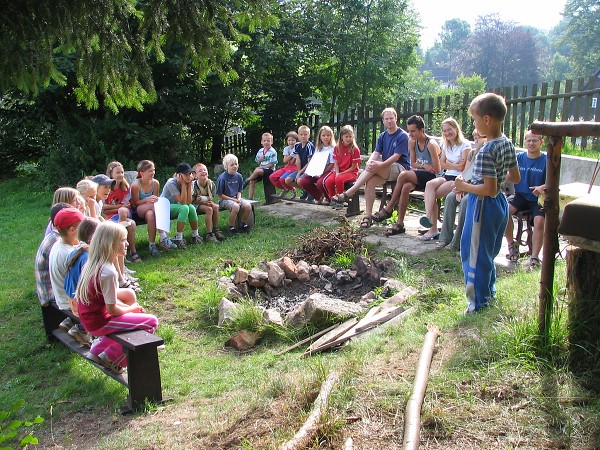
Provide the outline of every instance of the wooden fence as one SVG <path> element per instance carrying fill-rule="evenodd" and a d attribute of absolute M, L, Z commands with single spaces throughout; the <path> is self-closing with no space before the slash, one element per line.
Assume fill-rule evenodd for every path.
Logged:
<path fill-rule="evenodd" d="M 591 76 L 587 81 L 582 78 L 576 81 L 570 80 L 548 83 L 500 88 L 492 90 L 505 97 L 508 109 L 504 125 L 504 132 L 518 147 L 523 147 L 525 133 L 535 120 L 550 122 L 563 121 L 600 121 L 599 107 L 600 81 Z M 458 95 L 399 102 L 394 106 L 398 114 L 400 127 L 405 128 L 407 119 L 414 114 L 422 116 L 425 120 L 429 132 L 435 135 L 441 135 L 441 120 L 452 115 L 461 125 L 466 137 L 470 139 L 473 128 L 472 121 L 467 112 L 469 104 L 476 94 Z M 348 123 L 356 128 L 358 141 L 363 153 L 369 153 L 374 149 L 377 137 L 383 130 L 380 114 L 385 106 L 379 105 L 374 107 L 370 106 L 364 109 L 356 108 L 337 113 L 330 121 L 320 123 L 320 117 L 315 115 L 309 118 L 309 125 L 313 130 L 324 124 L 331 126 L 338 135 L 340 127 Z M 583 137 L 578 142 L 574 136 L 570 141 L 580 145 L 583 150 L 590 146 L 590 139 Z"/>
<path fill-rule="evenodd" d="M 600 121 L 600 79 L 591 77 L 587 80 L 581 78 L 575 81 L 569 80 L 538 84 L 499 88 L 492 90 L 505 97 L 508 109 L 504 125 L 504 133 L 519 147 L 523 147 L 525 134 L 531 123 L 537 120 L 546 122 L 569 121 Z M 313 139 L 320 125 L 330 125 L 338 136 L 341 126 L 348 124 L 355 128 L 358 143 L 362 153 L 369 153 L 374 149 L 377 137 L 384 129 L 379 115 L 386 106 L 394 106 L 398 114 L 399 125 L 405 129 L 407 119 L 414 114 L 422 116 L 425 120 L 428 133 L 441 136 L 441 123 L 445 118 L 453 116 L 461 126 L 466 137 L 470 139 L 473 130 L 472 119 L 468 114 L 468 107 L 475 94 L 465 94 L 409 101 L 400 101 L 395 105 L 377 105 L 364 108 L 354 108 L 338 112 L 327 121 L 323 121 L 319 115 L 315 114 L 306 118 L 306 122 L 313 131 Z M 245 133 L 240 133 L 224 138 L 223 153 L 231 152 L 243 158 L 255 154 L 247 147 Z M 589 137 L 576 138 L 572 137 L 570 142 L 580 145 L 582 149 L 590 148 L 592 141 Z"/>

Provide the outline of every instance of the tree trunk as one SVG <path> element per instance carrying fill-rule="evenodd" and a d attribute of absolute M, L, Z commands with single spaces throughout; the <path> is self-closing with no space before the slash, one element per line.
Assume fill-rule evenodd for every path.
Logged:
<path fill-rule="evenodd" d="M 600 259 L 600 253 L 573 246 L 569 246 L 567 250 L 567 285 L 569 304 L 568 308 L 569 314 L 568 336 L 569 344 L 571 369 L 575 371 L 586 372 L 590 370 L 597 373 L 600 371 L 600 362 L 598 356 L 600 345 L 600 328 L 598 324 L 600 320 Z"/>

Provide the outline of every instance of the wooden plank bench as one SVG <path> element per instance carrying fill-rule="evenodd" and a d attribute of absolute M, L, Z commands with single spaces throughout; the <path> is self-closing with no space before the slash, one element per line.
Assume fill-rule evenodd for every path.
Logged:
<path fill-rule="evenodd" d="M 128 359 L 127 371 L 121 374 L 117 374 L 94 362 L 87 358 L 88 349 L 80 344 L 59 327 L 60 323 L 69 316 L 75 323 L 79 323 L 79 319 L 70 311 L 60 310 L 54 301 L 47 305 L 42 307 L 42 315 L 46 337 L 49 342 L 60 341 L 71 350 L 81 356 L 105 374 L 128 388 L 128 395 L 127 406 L 121 409 L 122 414 L 129 413 L 145 405 L 146 400 L 155 403 L 160 403 L 168 399 L 163 398 L 158 353 L 158 347 L 164 343 L 163 339 L 155 335 L 142 330 L 135 330 L 107 335 L 109 338 L 121 344 Z"/>

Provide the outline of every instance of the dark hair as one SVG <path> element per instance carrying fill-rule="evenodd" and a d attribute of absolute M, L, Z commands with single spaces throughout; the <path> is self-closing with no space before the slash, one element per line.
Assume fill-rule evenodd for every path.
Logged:
<path fill-rule="evenodd" d="M 407 125 L 416 125 L 417 129 L 421 130 L 425 128 L 425 124 L 424 120 L 421 116 L 417 115 L 412 115 L 414 116 L 409 117 L 407 121 Z"/>
<path fill-rule="evenodd" d="M 54 226 L 54 219 L 57 213 L 61 210 L 67 208 L 72 208 L 72 205 L 71 205 L 67 203 L 61 202 L 53 205 L 50 210 L 50 220 Z"/>
<path fill-rule="evenodd" d="M 487 115 L 499 121 L 503 121 L 507 112 L 507 107 L 503 96 L 493 93 L 484 93 L 473 99 L 469 107 L 469 113 L 478 115 L 482 117 Z"/>

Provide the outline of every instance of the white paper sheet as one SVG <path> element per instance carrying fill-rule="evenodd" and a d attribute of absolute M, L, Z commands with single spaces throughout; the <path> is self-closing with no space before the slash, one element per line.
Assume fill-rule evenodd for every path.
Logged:
<path fill-rule="evenodd" d="M 155 214 L 156 220 L 156 225 L 159 230 L 162 230 L 168 233 L 170 229 L 170 203 L 168 199 L 164 197 L 159 197 L 157 202 L 154 205 Z"/>
<path fill-rule="evenodd" d="M 327 151 L 319 151 L 314 154 L 309 162 L 307 167 L 305 171 L 306 175 L 316 177 L 320 177 L 323 173 L 329 161 L 330 157 L 330 153 Z"/>

